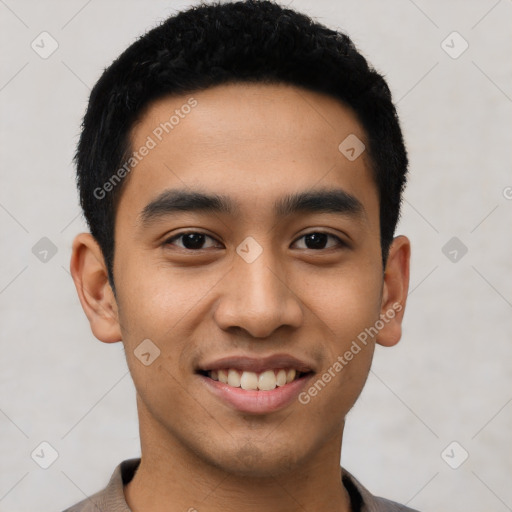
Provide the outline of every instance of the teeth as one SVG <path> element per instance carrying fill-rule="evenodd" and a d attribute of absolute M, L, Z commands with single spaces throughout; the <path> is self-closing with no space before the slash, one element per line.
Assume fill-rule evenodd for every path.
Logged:
<path fill-rule="evenodd" d="M 252 372 L 247 372 L 243 371 L 241 375 L 239 382 L 242 389 L 247 390 L 258 390 L 258 377 L 256 373 Z M 235 371 L 237 370 L 232 370 Z"/>
<path fill-rule="evenodd" d="M 245 390 L 254 390 L 269 391 L 293 381 L 298 378 L 298 374 L 294 368 L 289 369 L 267 370 L 258 374 L 250 371 L 242 371 L 230 368 L 228 369 L 213 370 L 208 373 L 209 377 L 213 379 L 229 385 L 229 386 L 241 388 Z"/>
<path fill-rule="evenodd" d="M 276 377 L 276 385 L 278 386 L 282 386 L 286 384 L 287 382 L 287 374 L 286 370 L 282 369 L 280 369 L 277 374 Z"/>
<path fill-rule="evenodd" d="M 223 383 L 228 383 L 228 375 L 226 371 L 224 370 L 218 370 L 218 380 Z M 211 378 L 213 378 L 213 377 L 210 373 Z"/>
<path fill-rule="evenodd" d="M 287 371 L 287 375 L 286 378 L 287 382 L 290 382 L 294 380 L 296 375 L 296 370 L 294 369 L 290 369 Z"/>
<path fill-rule="evenodd" d="M 257 384 L 258 390 L 271 390 L 275 389 L 276 385 L 276 378 L 275 374 L 273 370 L 268 370 L 261 373 L 258 378 Z"/>
<path fill-rule="evenodd" d="M 229 369 L 228 372 L 228 378 L 227 382 L 230 386 L 235 387 L 240 387 L 241 383 L 241 378 L 238 372 L 237 371 L 233 369 Z"/>

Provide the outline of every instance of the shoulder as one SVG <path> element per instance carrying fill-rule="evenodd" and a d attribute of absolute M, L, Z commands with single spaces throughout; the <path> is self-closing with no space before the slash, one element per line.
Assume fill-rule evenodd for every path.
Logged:
<path fill-rule="evenodd" d="M 390 500 L 384 498 L 378 497 L 374 497 L 375 503 L 378 504 L 378 508 L 375 509 L 375 512 L 420 512 L 415 509 L 412 509 L 406 506 Z"/>
<path fill-rule="evenodd" d="M 64 512 L 96 512 L 100 511 L 117 512 L 130 512 L 124 496 L 123 486 L 131 480 L 140 462 L 140 457 L 123 461 L 115 468 L 110 480 L 105 488 L 86 498 L 63 511 Z"/>
<path fill-rule="evenodd" d="M 384 498 L 375 496 L 367 489 L 351 474 L 342 467 L 343 483 L 351 498 L 352 509 L 359 512 L 420 512 L 406 506 Z"/>
<path fill-rule="evenodd" d="M 106 508 L 105 497 L 105 490 L 101 490 L 66 509 L 62 512 L 98 512 L 98 510 L 110 510 L 114 511 L 115 509 Z"/>

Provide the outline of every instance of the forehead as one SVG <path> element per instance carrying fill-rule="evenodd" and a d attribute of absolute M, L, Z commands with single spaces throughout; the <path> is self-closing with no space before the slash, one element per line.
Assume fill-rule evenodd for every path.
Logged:
<path fill-rule="evenodd" d="M 364 204 L 376 199 L 377 191 L 371 175 L 369 158 L 365 151 L 357 158 L 350 160 L 339 148 L 347 140 L 365 142 L 365 132 L 351 109 L 329 96 L 285 84 L 237 84 L 218 86 L 195 93 L 166 97 L 151 104 L 131 132 L 131 150 L 140 154 L 121 195 L 120 208 L 123 202 L 140 211 L 162 191 L 175 188 L 219 192 L 232 197 L 237 206 L 237 215 L 247 215 L 247 210 L 257 211 L 265 204 L 272 205 L 283 195 L 319 187 L 323 189 L 336 186 L 355 196 Z"/>

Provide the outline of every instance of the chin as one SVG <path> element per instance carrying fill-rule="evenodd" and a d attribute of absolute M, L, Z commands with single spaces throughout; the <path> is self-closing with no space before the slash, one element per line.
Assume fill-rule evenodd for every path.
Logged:
<path fill-rule="evenodd" d="M 241 477 L 260 478 L 278 477 L 299 468 L 300 463 L 297 457 L 296 451 L 289 449 L 289 453 L 280 453 L 268 444 L 264 444 L 260 447 L 249 442 L 229 453 L 218 454 L 213 464 L 224 472 Z"/>

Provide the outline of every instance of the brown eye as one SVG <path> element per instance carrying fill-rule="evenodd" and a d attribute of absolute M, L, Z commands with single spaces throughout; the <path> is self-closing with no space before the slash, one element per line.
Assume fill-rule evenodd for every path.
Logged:
<path fill-rule="evenodd" d="M 186 232 L 172 237 L 166 240 L 164 244 L 167 245 L 176 245 L 181 248 L 188 250 L 199 250 L 204 249 L 209 247 L 204 244 L 208 240 L 215 240 L 210 236 L 200 232 Z M 174 244 L 175 241 L 181 239 L 181 244 Z"/>
<path fill-rule="evenodd" d="M 317 250 L 321 250 L 330 248 L 338 246 L 339 247 L 343 247 L 347 245 L 338 237 L 329 233 L 323 232 L 312 232 L 302 236 L 298 240 L 304 239 L 305 245 L 306 245 L 305 249 Z M 334 244 L 326 248 L 329 238 L 334 240 Z"/>

